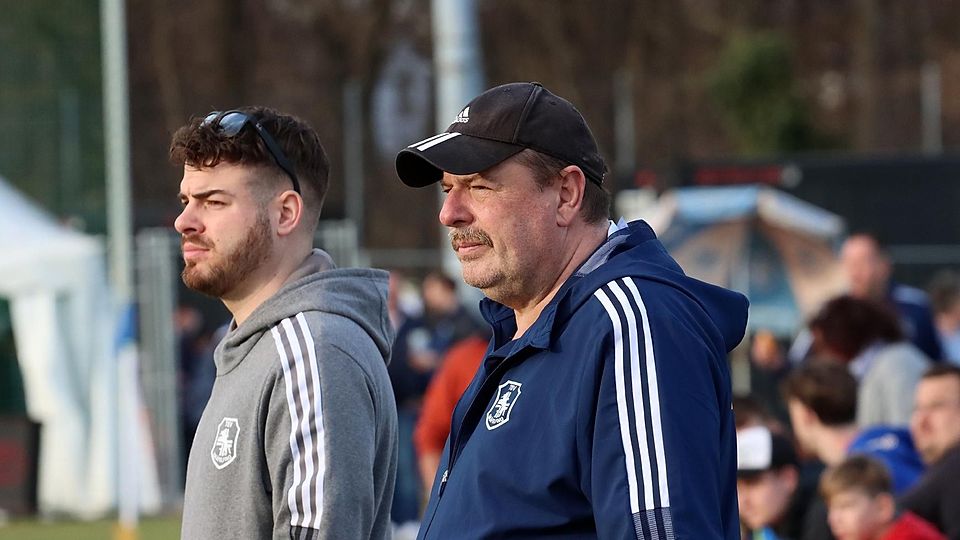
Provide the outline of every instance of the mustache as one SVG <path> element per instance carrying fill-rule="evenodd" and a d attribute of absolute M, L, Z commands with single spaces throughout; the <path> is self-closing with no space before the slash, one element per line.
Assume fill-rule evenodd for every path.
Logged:
<path fill-rule="evenodd" d="M 449 232 L 450 242 L 454 250 L 458 249 L 461 245 L 466 243 L 473 244 L 480 244 L 492 247 L 492 241 L 488 235 L 480 229 L 468 228 L 462 229 L 451 229 Z"/>
<path fill-rule="evenodd" d="M 181 251 L 184 248 L 186 243 L 190 243 L 205 249 L 209 249 L 213 247 L 213 244 L 199 235 L 193 234 L 189 235 L 181 235 Z"/>

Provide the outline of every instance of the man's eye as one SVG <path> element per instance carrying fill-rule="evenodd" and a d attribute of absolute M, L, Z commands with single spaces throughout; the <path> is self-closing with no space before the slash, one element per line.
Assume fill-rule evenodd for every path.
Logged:
<path fill-rule="evenodd" d="M 208 206 L 223 206 L 225 203 L 223 201 L 213 200 L 209 200 L 209 198 L 206 202 L 207 207 Z"/>

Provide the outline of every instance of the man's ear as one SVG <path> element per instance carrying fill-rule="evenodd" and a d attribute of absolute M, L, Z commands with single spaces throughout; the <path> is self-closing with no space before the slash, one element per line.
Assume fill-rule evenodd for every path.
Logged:
<path fill-rule="evenodd" d="M 881 493 L 874 499 L 879 516 L 884 523 L 892 522 L 896 514 L 896 503 L 893 496 L 889 493 Z"/>
<path fill-rule="evenodd" d="M 302 198 L 299 194 L 292 190 L 286 190 L 278 196 L 277 200 L 279 211 L 277 230 L 278 236 L 285 236 L 290 234 L 295 231 L 303 216 L 304 207 Z"/>
<path fill-rule="evenodd" d="M 574 165 L 570 165 L 559 171 L 559 185 L 557 215 L 557 224 L 562 227 L 566 227 L 573 223 L 581 208 L 586 187 L 586 179 L 582 170 Z"/>
<path fill-rule="evenodd" d="M 800 415 L 801 420 L 804 424 L 808 426 L 812 426 L 821 422 L 819 418 L 811 407 L 809 407 L 798 400 L 799 405 Z"/>

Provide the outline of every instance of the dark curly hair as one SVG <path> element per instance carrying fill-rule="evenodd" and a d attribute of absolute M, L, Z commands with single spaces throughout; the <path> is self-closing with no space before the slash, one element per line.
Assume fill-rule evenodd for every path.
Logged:
<path fill-rule="evenodd" d="M 855 298 L 849 295 L 842 295 L 827 302 L 809 324 L 810 328 L 822 343 L 843 356 L 842 361 L 850 361 L 867 347 L 878 341 L 889 343 L 902 341 L 905 337 L 897 315 L 887 306 L 873 301 Z"/>
<path fill-rule="evenodd" d="M 206 115 L 192 118 L 189 123 L 179 128 L 173 136 L 169 151 L 170 162 L 179 166 L 187 165 L 201 169 L 216 167 L 220 162 L 265 169 L 273 174 L 258 177 L 259 184 L 254 186 L 255 192 L 262 197 L 272 195 L 279 186 L 289 183 L 290 179 L 276 163 L 267 147 L 252 127 L 246 127 L 233 137 L 227 137 L 218 129 L 203 123 Z M 305 212 L 315 226 L 328 189 L 329 177 L 329 160 L 318 136 L 311 126 L 301 119 L 265 107 L 252 106 L 237 109 L 260 123 L 267 132 L 272 135 L 293 166 L 300 183 L 305 205 Z"/>

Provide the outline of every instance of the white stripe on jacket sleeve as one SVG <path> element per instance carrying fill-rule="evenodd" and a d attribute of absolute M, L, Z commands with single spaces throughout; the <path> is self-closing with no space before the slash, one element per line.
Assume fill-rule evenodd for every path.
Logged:
<path fill-rule="evenodd" d="M 653 431 L 657 464 L 660 497 L 662 507 L 670 507 L 669 489 L 667 479 L 667 468 L 663 437 L 662 422 L 659 395 L 660 397 L 653 342 L 647 310 L 638 289 L 632 279 L 624 278 L 624 282 L 631 293 L 639 309 L 642 319 L 644 336 L 646 364 L 650 398 L 650 414 L 654 426 Z"/>
<path fill-rule="evenodd" d="M 670 507 L 666 457 L 664 449 L 662 419 L 653 340 L 646 308 L 638 289 L 631 278 L 623 278 L 609 283 L 594 294 L 602 304 L 612 323 L 613 331 L 618 411 L 621 424 L 621 438 L 623 443 L 629 484 L 643 490 L 643 505 L 639 502 L 640 496 L 631 490 L 631 509 L 635 511 Z M 638 444 L 639 468 L 632 454 L 634 437 Z M 634 412 L 635 422 L 629 422 L 629 410 Z M 629 369 L 629 382 L 624 372 L 624 368 Z M 659 505 L 654 498 L 659 492 Z M 648 392 L 643 391 L 644 381 Z M 648 419 L 650 428 L 648 433 L 647 424 Z"/>
<path fill-rule="evenodd" d="M 653 475 L 649 445 L 647 443 L 646 416 L 646 405 L 643 395 L 641 377 L 638 325 L 635 314 L 624 292 L 616 282 L 610 282 L 608 286 L 620 304 L 624 313 L 629 340 L 630 378 L 631 388 L 627 395 L 632 401 L 635 412 L 635 425 L 642 468 L 642 474 L 644 490 L 644 509 L 649 510 L 655 507 L 654 494 L 652 483 Z"/>
<path fill-rule="evenodd" d="M 623 374 L 623 355 L 622 330 L 619 316 L 611 302 L 603 290 L 597 290 L 594 294 L 605 308 L 611 320 L 614 330 L 615 352 L 615 375 L 619 421 L 622 445 L 624 450 L 626 471 L 629 493 L 631 512 L 635 515 L 640 511 L 637 478 L 632 442 L 629 429 L 629 423 L 627 411 L 625 385 Z"/>

